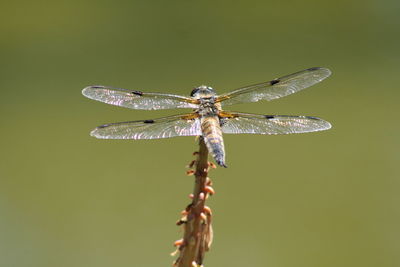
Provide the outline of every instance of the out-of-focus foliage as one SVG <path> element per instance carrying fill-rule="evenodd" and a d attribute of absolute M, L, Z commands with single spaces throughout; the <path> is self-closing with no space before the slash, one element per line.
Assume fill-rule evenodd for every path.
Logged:
<path fill-rule="evenodd" d="M 90 130 L 101 123 L 154 118 L 174 114 L 175 111 L 133 111 L 85 99 L 80 92 L 85 86 L 95 84 L 188 95 L 194 85 L 207 84 L 222 92 L 315 66 L 329 67 L 334 73 L 330 78 L 306 90 L 279 100 L 235 106 L 231 110 L 265 114 L 311 115 L 326 119 L 334 125 L 332 130 L 319 133 L 284 136 L 225 135 L 228 169 L 217 169 L 211 173 L 217 193 L 209 202 L 214 211 L 215 240 L 205 266 L 387 267 L 400 266 L 399 162 L 399 60 L 400 34 L 399 3 L 394 1 L 83 1 L 10 1 L 2 4 L 0 20 L 0 110 L 1 114 L 0 163 L 0 266 L 37 267 L 167 266 L 171 261 L 172 242 L 181 236 L 174 224 L 185 205 L 194 182 L 183 174 L 197 143 L 192 137 L 147 141 L 121 141 L 97 140 L 89 136 Z"/>

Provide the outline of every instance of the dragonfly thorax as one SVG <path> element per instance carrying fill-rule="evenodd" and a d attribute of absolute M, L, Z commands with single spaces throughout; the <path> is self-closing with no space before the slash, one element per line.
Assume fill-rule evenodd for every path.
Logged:
<path fill-rule="evenodd" d="M 198 100 L 200 100 L 200 104 L 198 110 L 197 108 L 197 113 L 202 116 L 217 116 L 221 108 L 220 103 L 215 103 L 215 97 L 213 96 L 210 97 L 203 97 Z"/>
<path fill-rule="evenodd" d="M 200 86 L 193 89 L 190 95 L 198 99 L 203 98 L 208 98 L 214 96 L 216 96 L 216 94 L 215 90 L 211 87 L 203 85 Z"/>

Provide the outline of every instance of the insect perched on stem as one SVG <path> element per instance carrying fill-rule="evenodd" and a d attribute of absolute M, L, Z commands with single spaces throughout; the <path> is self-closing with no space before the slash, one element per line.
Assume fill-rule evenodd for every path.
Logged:
<path fill-rule="evenodd" d="M 222 133 L 231 134 L 266 134 L 270 135 L 279 134 L 302 133 L 326 130 L 331 128 L 331 123 L 318 118 L 306 116 L 272 115 L 261 115 L 226 111 L 221 108 L 230 105 L 248 102 L 256 102 L 262 100 L 272 100 L 292 94 L 315 84 L 325 79 L 331 74 L 330 69 L 315 67 L 269 81 L 241 88 L 218 96 L 213 88 L 203 85 L 193 89 L 189 97 L 177 95 L 158 93 L 148 93 L 140 91 L 102 86 L 90 86 L 83 89 L 82 94 L 89 98 L 109 104 L 135 109 L 152 110 L 183 108 L 194 109 L 190 113 L 154 119 L 113 123 L 102 125 L 92 131 L 91 135 L 97 138 L 110 139 L 151 139 L 166 138 L 178 136 L 202 136 L 210 152 L 218 165 L 226 167 L 225 160 L 225 151 Z"/>

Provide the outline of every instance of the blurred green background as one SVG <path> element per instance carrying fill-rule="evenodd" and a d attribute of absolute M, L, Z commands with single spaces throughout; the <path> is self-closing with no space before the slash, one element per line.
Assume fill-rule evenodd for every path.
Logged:
<path fill-rule="evenodd" d="M 193 159 L 191 153 L 196 150 L 196 141 L 191 137 L 146 141 L 122 141 L 98 140 L 89 136 L 90 130 L 102 123 L 153 118 L 174 114 L 183 110 L 151 111 L 134 111 L 89 100 L 81 95 L 81 89 L 88 85 L 99 84 L 150 91 L 188 95 L 193 87 L 206 83 L 222 92 L 316 66 L 328 67 L 334 72 L 330 78 L 306 90 L 276 101 L 233 106 L 231 110 L 268 114 L 313 115 L 330 121 L 334 128 L 328 132 L 283 136 L 225 135 L 228 169 L 219 168 L 210 174 L 217 194 L 208 201 L 214 212 L 215 242 L 206 257 L 205 266 L 348 267 L 400 267 L 399 154 L 399 59 L 400 34 L 399 1 L 316 1 L 69 1 L 10 1 L 1 3 L 0 30 L 1 79 L 0 198 L 0 266 L 34 267 L 171 266 L 172 242 L 183 235 L 175 225 L 193 187 L 193 178 L 185 176 L 185 165 Z"/>

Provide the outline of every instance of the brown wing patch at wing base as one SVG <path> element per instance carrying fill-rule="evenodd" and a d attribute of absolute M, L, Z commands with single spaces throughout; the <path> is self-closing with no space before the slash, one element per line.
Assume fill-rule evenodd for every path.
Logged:
<path fill-rule="evenodd" d="M 183 120 L 192 120 L 200 117 L 201 116 L 197 113 L 191 113 L 187 114 L 181 117 Z"/>
<path fill-rule="evenodd" d="M 216 98 L 215 101 L 217 103 L 224 101 L 230 98 L 232 98 L 226 95 L 225 96 L 221 96 Z"/>
<path fill-rule="evenodd" d="M 218 115 L 219 117 L 224 118 L 233 118 L 238 117 L 238 115 L 227 111 L 220 111 Z"/>

